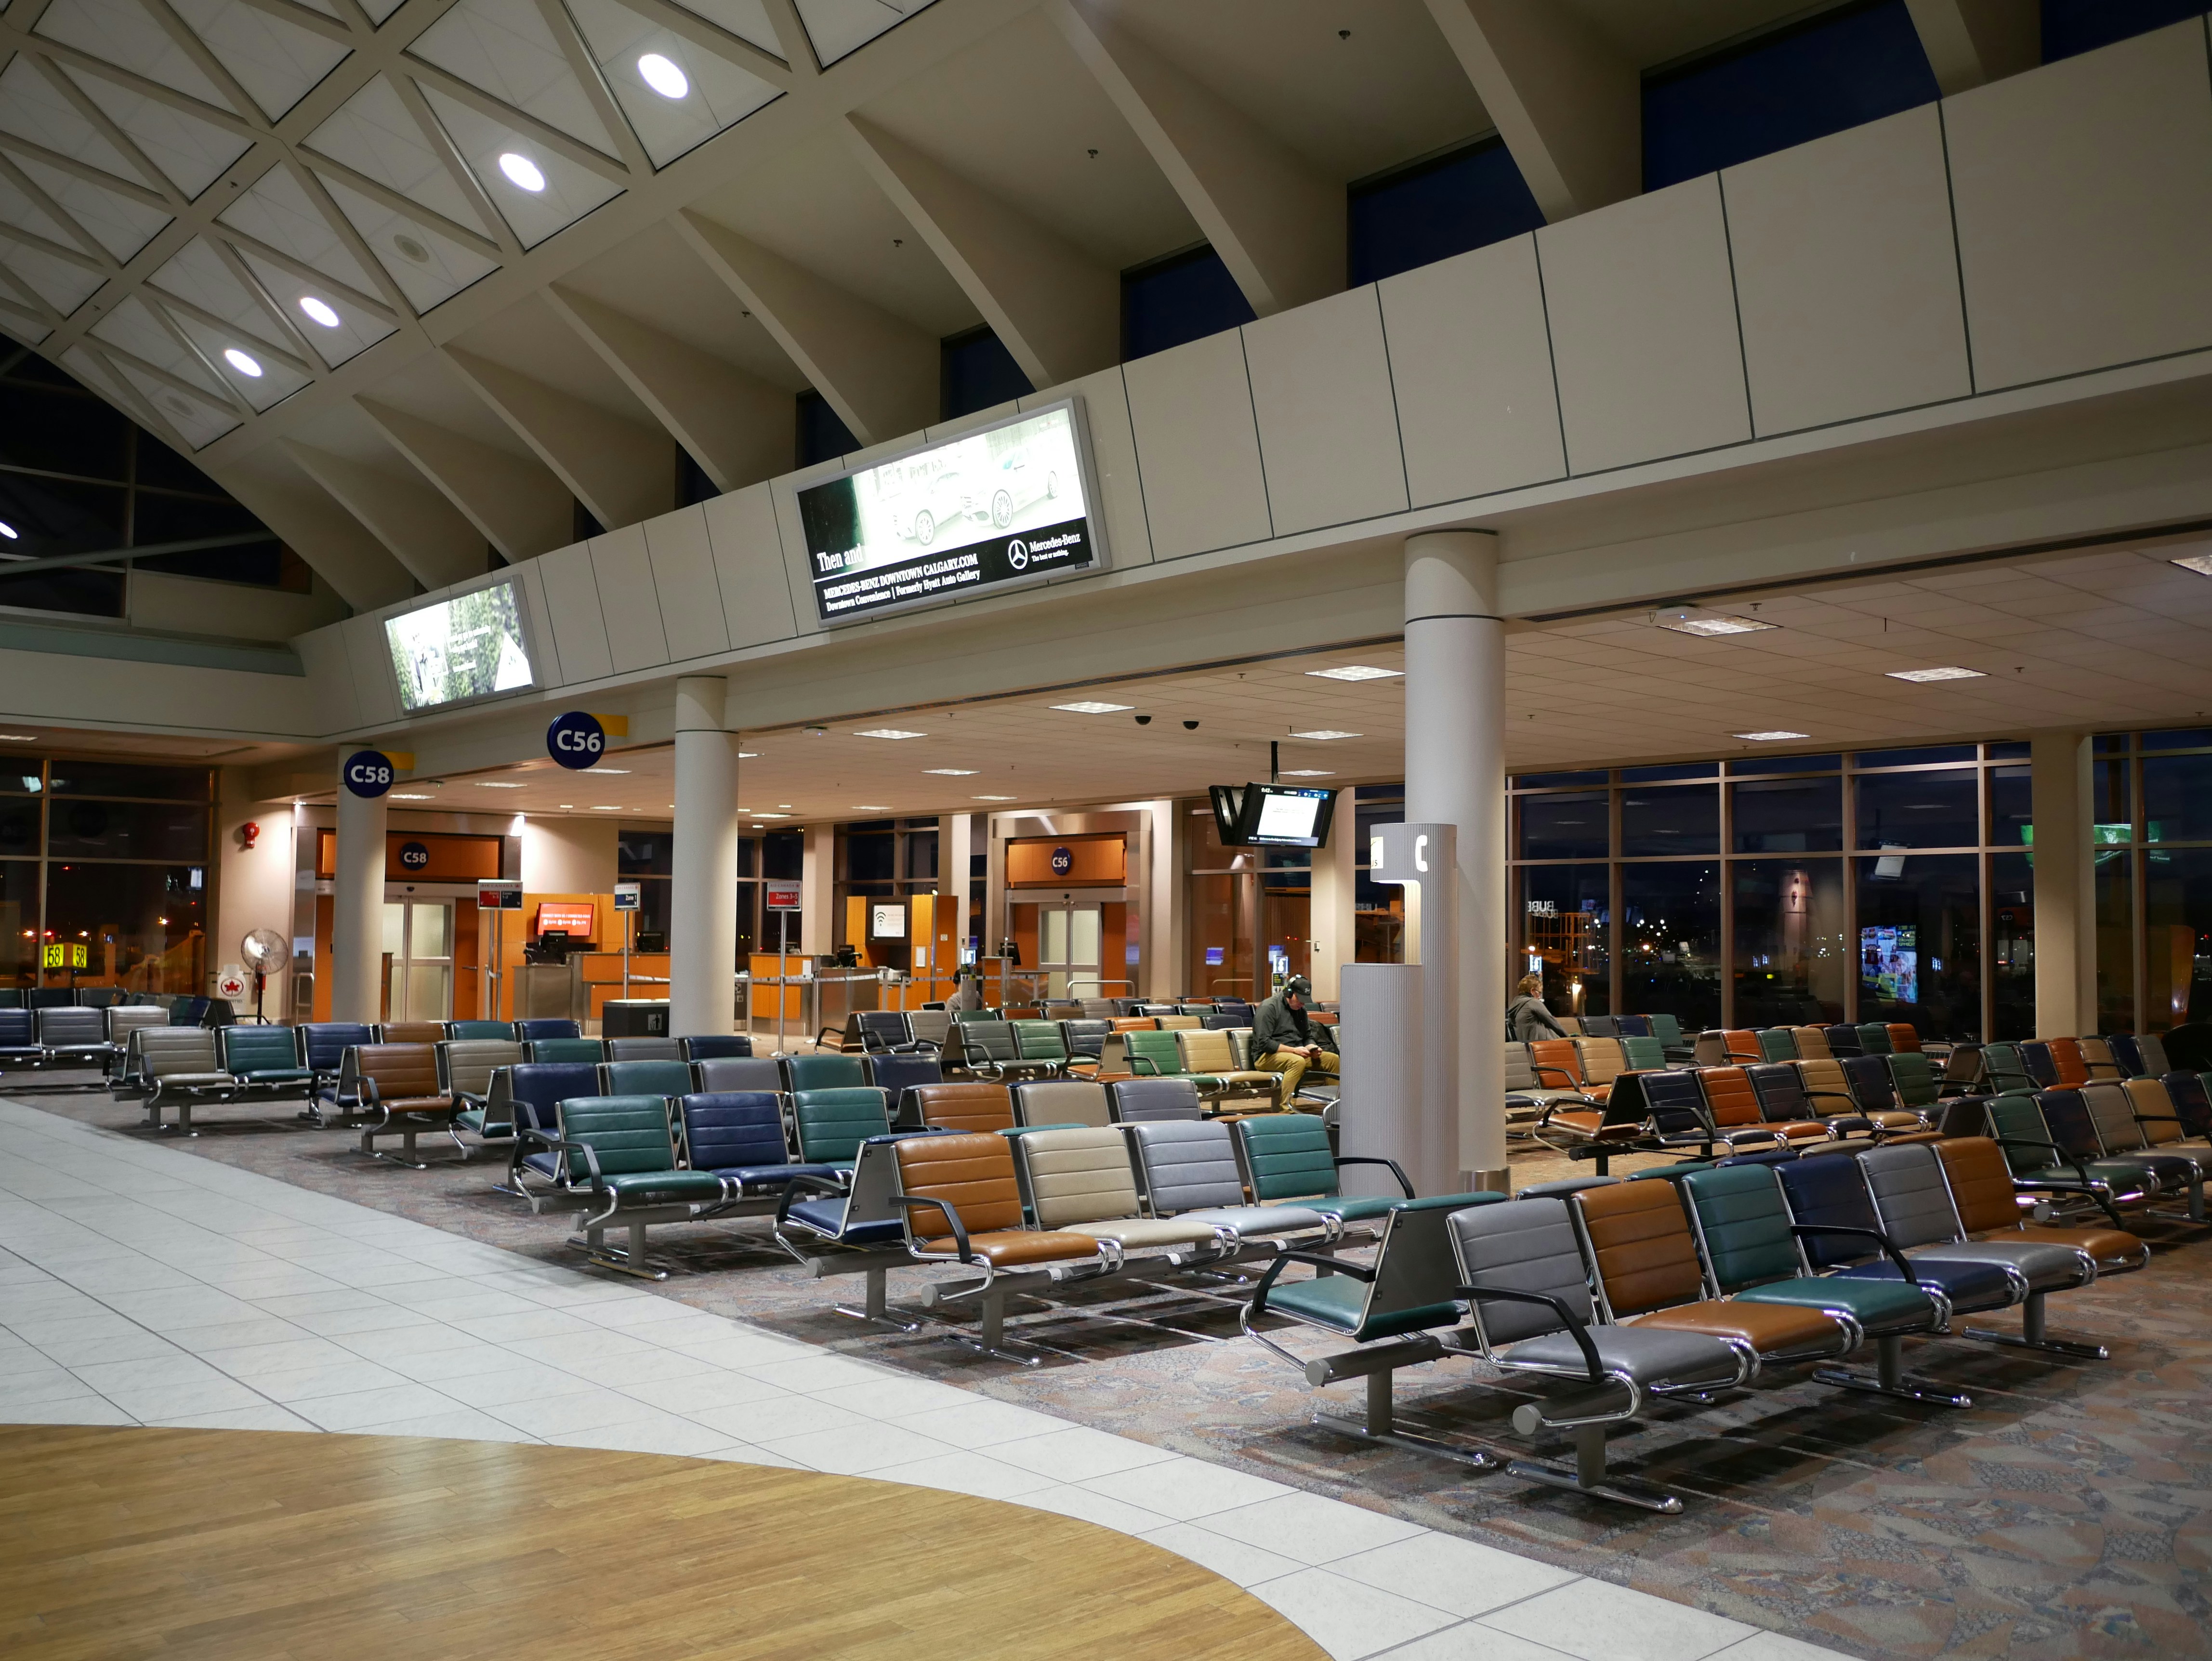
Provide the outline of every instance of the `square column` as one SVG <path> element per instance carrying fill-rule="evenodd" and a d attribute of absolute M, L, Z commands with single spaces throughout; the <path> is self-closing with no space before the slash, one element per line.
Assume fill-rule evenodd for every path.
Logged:
<path fill-rule="evenodd" d="M 737 928 L 738 735 L 725 729 L 726 682 L 720 677 L 686 677 L 678 679 L 674 729 L 675 805 L 672 832 L 670 933 L 671 1034 L 683 1036 L 725 1034 L 732 1031 Z"/>
<path fill-rule="evenodd" d="M 2033 837 L 2033 942 L 2037 1033 L 2046 1036 L 2074 1036 L 2097 1031 L 2097 934 L 2094 862 L 2093 740 L 2085 733 L 2048 732 L 2031 733 L 2031 781 Z"/>
<path fill-rule="evenodd" d="M 386 804 L 384 797 L 362 798 L 347 788 L 343 758 L 336 803 L 336 837 L 331 946 L 331 1018 L 335 1021 L 370 1024 L 381 1020 L 381 922 L 386 846 Z"/>

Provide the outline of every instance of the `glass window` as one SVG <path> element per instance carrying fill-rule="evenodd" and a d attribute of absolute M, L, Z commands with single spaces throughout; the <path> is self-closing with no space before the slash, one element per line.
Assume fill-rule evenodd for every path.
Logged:
<path fill-rule="evenodd" d="M 1853 765 L 1859 769 L 1878 769 L 1969 762 L 1977 760 L 1977 746 L 1970 745 L 1913 748 L 1871 752 L 1858 752 L 1853 756 Z"/>
<path fill-rule="evenodd" d="M 1856 801 L 1856 846 L 1864 849 L 1899 846 L 1923 848 L 1978 846 L 1978 770 L 1957 770 L 1862 776 L 1854 782 Z"/>
<path fill-rule="evenodd" d="M 1720 771 L 1717 762 L 1623 769 L 1618 776 L 1622 783 L 1650 783 L 1673 781 L 1716 778 Z"/>
<path fill-rule="evenodd" d="M 847 879 L 854 883 L 889 882 L 895 875 L 895 836 L 889 832 L 848 835 L 846 839 Z"/>
<path fill-rule="evenodd" d="M 2132 853 L 2126 849 L 2106 849 L 2098 852 L 2094 875 L 2097 923 L 2097 984 L 2099 1030 L 2107 1032 L 2136 1031 L 2132 918 Z"/>
<path fill-rule="evenodd" d="M 1734 898 L 1734 1022 L 1740 1027 L 1842 1020 L 1847 965 L 1841 861 L 1832 859 L 1738 861 L 1730 867 Z"/>
<path fill-rule="evenodd" d="M 635 826 L 623 826 L 617 839 L 617 874 L 622 877 L 666 876 L 672 874 L 672 830 Z"/>
<path fill-rule="evenodd" d="M 1605 770 L 1588 770 L 1516 776 L 1510 781 L 1515 788 L 1528 788 L 1606 784 L 1609 779 Z"/>
<path fill-rule="evenodd" d="M 2017 760 L 2025 761 L 2030 759 L 2032 746 L 2029 743 L 2008 741 L 1984 745 L 1985 757 L 1990 760 Z"/>
<path fill-rule="evenodd" d="M 39 864 L 34 861 L 0 861 L 0 986 L 20 988 L 35 984 L 38 959 L 37 931 L 39 922 Z"/>
<path fill-rule="evenodd" d="M 1840 850 L 1842 844 L 1842 795 L 1839 778 L 1809 779 L 1733 784 L 1729 787 L 1734 822 L 1733 847 L 1737 853 L 1787 853 Z"/>
<path fill-rule="evenodd" d="M 1609 867 L 1600 864 L 1522 867 L 1521 910 L 1525 965 L 1520 972 L 1539 972 L 1544 977 L 1546 1002 L 1556 1013 L 1610 1013 Z"/>
<path fill-rule="evenodd" d="M 2092 763 L 2092 815 L 2096 842 L 2106 843 L 2125 843 L 2132 841 L 2133 810 L 2130 785 L 2130 763 L 2124 760 L 2098 761 Z"/>
<path fill-rule="evenodd" d="M 1520 800 L 1521 824 L 1520 856 L 1524 859 L 1604 859 L 1609 852 L 1609 797 L 1604 791 L 1522 797 Z"/>
<path fill-rule="evenodd" d="M 2149 842 L 2212 841 L 2212 754 L 2149 757 L 2142 761 L 2143 839 Z"/>
<path fill-rule="evenodd" d="M 2145 751 L 2189 749 L 2212 748 L 2212 729 L 2189 729 L 2143 733 L 2139 735 L 2139 748 Z"/>
<path fill-rule="evenodd" d="M 2097 735 L 2092 742 L 2094 753 L 2124 753 L 2130 749 L 2130 739 L 2127 733 Z"/>
<path fill-rule="evenodd" d="M 2212 1019 L 2212 849 L 2155 849 L 2145 853 L 2144 916 L 2147 977 L 2143 1000 L 2145 1024 L 2151 1031 L 2164 1031 L 2193 1019 Z"/>
<path fill-rule="evenodd" d="M 1728 764 L 1728 771 L 1731 776 L 1757 776 L 1840 770 L 1840 755 L 1830 754 L 1813 756 L 1789 756 L 1731 759 Z"/>
<path fill-rule="evenodd" d="M 906 837 L 905 879 L 915 881 L 933 881 L 938 873 L 939 838 L 934 824 L 927 831 L 910 831 Z"/>
<path fill-rule="evenodd" d="M 205 808 L 185 806 L 82 800 L 56 802 L 48 827 L 49 855 L 100 859 L 204 861 L 207 856 L 208 815 Z"/>
<path fill-rule="evenodd" d="M 1622 869 L 1622 993 L 1624 1011 L 1670 1013 L 1689 1031 L 1718 1025 L 1721 1019 L 1721 921 L 1719 866 L 1712 862 L 1670 861 L 1626 865 Z"/>
<path fill-rule="evenodd" d="M 1954 1037 L 1975 1034 L 1981 1028 L 1979 860 L 1976 855 L 1910 856 L 1895 876 L 1883 873 L 1892 861 L 1863 858 L 1855 861 L 1858 887 L 1858 1008 L 1861 1021 L 1908 1022 L 1927 1037 Z"/>
<path fill-rule="evenodd" d="M 211 773 L 205 768 L 145 767 L 102 762 L 58 759 L 51 764 L 52 792 L 64 795 L 93 795 L 161 800 L 204 802 L 210 798 Z"/>
<path fill-rule="evenodd" d="M 800 830 L 771 830 L 764 837 L 764 876 L 771 880 L 787 881 L 800 879 L 803 873 L 805 835 Z"/>
<path fill-rule="evenodd" d="M 0 800 L 0 855 L 24 855 L 35 858 L 40 851 L 40 806 L 37 799 Z"/>
<path fill-rule="evenodd" d="M 77 985 L 122 986 L 129 990 L 191 994 L 204 990 L 207 968 L 204 934 L 206 893 L 203 867 L 57 863 L 48 866 L 46 938 L 58 944 L 88 945 L 89 965 L 73 977 Z M 46 984 L 69 984 L 71 977 L 67 970 L 47 970 Z"/>
<path fill-rule="evenodd" d="M 1250 936 L 1237 891 L 1246 879 L 1236 873 L 1193 876 L 1190 879 L 1191 962 L 1188 971 L 1190 989 L 1200 995 L 1249 992 L 1253 982 Z"/>
<path fill-rule="evenodd" d="M 1996 768 L 1989 770 L 1990 828 L 1989 839 L 1993 845 L 2023 846 L 2032 842 L 2033 806 L 2032 769 L 2024 766 Z"/>
<path fill-rule="evenodd" d="M 1990 959 L 1993 1014 L 1992 1040 L 2015 1041 L 2036 1037 L 2033 956 L 2033 855 L 2022 853 L 2000 853 L 1990 856 L 1992 933 Z"/>
<path fill-rule="evenodd" d="M 39 763 L 19 761 L 0 771 L 0 794 L 38 794 L 43 792 L 44 785 Z"/>
<path fill-rule="evenodd" d="M 1623 790 L 1621 800 L 1621 852 L 1624 856 L 1705 854 L 1719 853 L 1719 806 L 1717 785 Z"/>

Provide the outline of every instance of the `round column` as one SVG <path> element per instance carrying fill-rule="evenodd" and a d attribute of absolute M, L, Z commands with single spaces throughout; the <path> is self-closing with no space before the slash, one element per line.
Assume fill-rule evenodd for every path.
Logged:
<path fill-rule="evenodd" d="M 1504 629 L 1497 602 L 1497 544 L 1494 532 L 1454 531 L 1414 535 L 1405 543 L 1406 821 L 1449 824 L 1455 827 L 1455 964 L 1450 967 L 1452 1019 L 1426 1033 L 1427 1043 L 1455 1043 L 1459 1166 L 1481 1188 L 1507 1189 L 1502 1043 L 1506 949 Z"/>
<path fill-rule="evenodd" d="M 384 798 L 363 799 L 345 787 L 343 758 L 336 805 L 336 837 L 331 977 L 331 1019 L 341 1022 L 375 1023 L 382 1019 L 381 924 L 386 845 L 386 804 Z"/>
<path fill-rule="evenodd" d="M 721 1035 L 732 1031 L 737 913 L 738 735 L 725 729 L 726 680 L 719 677 L 684 677 L 677 680 L 674 732 L 675 802 L 673 825 L 670 922 L 671 1035 Z"/>

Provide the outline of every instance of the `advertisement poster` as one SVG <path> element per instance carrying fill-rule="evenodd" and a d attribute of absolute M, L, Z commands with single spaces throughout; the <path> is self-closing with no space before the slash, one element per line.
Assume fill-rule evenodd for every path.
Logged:
<path fill-rule="evenodd" d="M 1917 1003 L 1917 928 L 1911 925 L 1863 927 L 1861 930 L 1862 986 L 1886 1001 L 1910 1004 Z"/>

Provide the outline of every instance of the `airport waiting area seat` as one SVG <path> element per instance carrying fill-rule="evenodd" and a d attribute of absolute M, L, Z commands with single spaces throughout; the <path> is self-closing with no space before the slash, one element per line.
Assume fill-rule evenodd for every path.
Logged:
<path fill-rule="evenodd" d="M 508 1171 L 497 1189 L 527 1202 L 534 1213 L 575 1208 L 562 1183 L 563 1166 L 557 1156 L 525 1132 L 558 1133 L 555 1109 L 562 1099 L 599 1094 L 596 1063 L 526 1062 L 496 1074 L 483 1113 L 488 1126 L 505 1125 L 510 1143 Z"/>
<path fill-rule="evenodd" d="M 726 1186 L 727 1199 L 780 1201 L 786 1189 L 800 1178 L 816 1178 L 834 1183 L 839 1173 L 835 1165 L 794 1162 L 790 1159 L 780 1097 L 771 1092 L 695 1092 L 680 1098 L 678 1104 L 686 1160 L 692 1170 L 713 1173 Z"/>
<path fill-rule="evenodd" d="M 257 1096 L 263 1099 L 307 1098 L 312 1092 L 317 1077 L 313 1069 L 305 1064 L 295 1029 L 278 1025 L 234 1024 L 215 1030 L 219 1066 L 232 1075 L 241 1095 Z"/>
<path fill-rule="evenodd" d="M 682 1037 L 678 1040 L 682 1059 L 691 1063 L 714 1059 L 749 1057 L 754 1053 L 750 1037 L 741 1034 L 708 1034 Z"/>
<path fill-rule="evenodd" d="M 2207 1171 L 2212 1169 L 2212 1148 L 2192 1151 L 2182 1145 L 2154 1145 L 2138 1116 L 2136 1099 L 2126 1084 L 2107 1078 L 2085 1085 L 2078 1090 L 2104 1159 L 2133 1164 L 2147 1171 L 2157 1182 L 2161 1194 L 2185 1196 L 2182 1220 L 2201 1225 L 2207 1221 L 2203 1184 Z"/>
<path fill-rule="evenodd" d="M 1123 1129 L 1146 1209 L 1154 1216 L 1187 1214 L 1192 1220 L 1202 1220 L 1241 1244 L 1311 1234 L 1333 1242 L 1346 1232 L 1342 1221 L 1317 1208 L 1292 1203 L 1249 1204 L 1229 1126 L 1218 1121 L 1161 1119 L 1137 1122 Z"/>
<path fill-rule="evenodd" d="M 870 1062 L 855 1054 L 818 1052 L 779 1058 L 787 1091 L 862 1087 L 869 1085 Z"/>
<path fill-rule="evenodd" d="M 362 1153 L 374 1158 L 393 1159 L 418 1170 L 428 1168 L 418 1154 L 417 1138 L 423 1134 L 447 1134 L 465 1158 L 467 1150 L 454 1129 L 460 1104 L 441 1089 L 434 1043 L 400 1042 L 358 1045 L 346 1051 L 338 1086 L 339 1099 L 363 1118 L 360 1147 Z M 378 1140 L 397 1135 L 402 1139 L 402 1153 L 396 1156 L 377 1147 Z"/>
<path fill-rule="evenodd" d="M 1160 1120 L 1196 1120 L 1204 1117 L 1204 1107 L 1194 1080 L 1180 1078 L 1132 1078 L 1110 1081 L 1107 1087 L 1109 1116 L 1115 1123 L 1131 1123 Z"/>
<path fill-rule="evenodd" d="M 1011 1138 L 1019 1191 L 1038 1229 L 1084 1235 L 1110 1249 L 1119 1259 L 1133 1250 L 1182 1248 L 1197 1256 L 1219 1256 L 1224 1250 L 1224 1236 L 1210 1225 L 1185 1219 L 1146 1217 L 1137 1187 L 1125 1136 L 1111 1128 L 1097 1125 L 1060 1125 L 1023 1131 Z"/>
<path fill-rule="evenodd" d="M 857 1037 L 861 1049 L 870 1054 L 914 1053 L 924 1050 L 934 1051 L 938 1046 L 915 1037 L 906 1012 L 880 1010 L 855 1012 L 848 1038 Z"/>
<path fill-rule="evenodd" d="M 500 1073 L 524 1062 L 524 1046 L 509 1037 L 482 1038 L 455 1037 L 436 1046 L 441 1088 L 459 1105 L 454 1123 L 484 1142 L 506 1141 L 513 1135 L 512 1120 L 489 1117 L 493 1086 Z M 464 1158 L 471 1152 L 464 1143 Z"/>
<path fill-rule="evenodd" d="M 921 1121 L 925 1128 L 964 1135 L 1012 1131 L 1017 1122 L 1012 1095 L 1006 1085 L 988 1080 L 958 1080 L 918 1086 L 913 1093 Z"/>
<path fill-rule="evenodd" d="M 37 1039 L 50 1068 L 105 1068 L 112 1053 L 103 1009 L 71 1005 L 35 1010 Z"/>
<path fill-rule="evenodd" d="M 138 1052 L 138 1074 L 144 1089 L 145 1126 L 156 1130 L 162 1129 L 162 1111 L 173 1105 L 178 1112 L 178 1130 L 188 1136 L 198 1135 L 191 1118 L 195 1104 L 232 1100 L 239 1094 L 238 1082 L 221 1062 L 216 1031 L 210 1028 L 144 1028 L 132 1036 Z"/>
<path fill-rule="evenodd" d="M 568 1098 L 556 1104 L 556 1129 L 551 1135 L 535 1130 L 521 1133 L 525 1139 L 559 1159 L 563 1182 L 583 1201 L 574 1238 L 592 1263 L 647 1279 L 665 1280 L 668 1270 L 647 1261 L 645 1231 L 655 1224 L 696 1220 L 719 1208 L 725 1196 L 725 1180 L 714 1172 L 680 1167 L 667 1098 L 641 1094 Z M 627 1230 L 628 1248 L 610 1248 L 604 1235 L 613 1226 Z"/>
<path fill-rule="evenodd" d="M 1114 1123 L 1106 1085 L 1077 1077 L 1051 1080 L 1024 1080 L 1013 1086 L 1011 1092 L 1016 1122 L 1023 1127 L 1079 1127 L 1106 1128 Z"/>
<path fill-rule="evenodd" d="M 2028 1296 L 2029 1284 L 2014 1266 L 1987 1261 L 1933 1258 L 1909 1256 L 1885 1229 L 1860 1162 L 1855 1159 L 1800 1159 L 1773 1167 L 1805 1261 L 1814 1271 L 1840 1278 L 1916 1283 L 1942 1299 L 1948 1315 L 1962 1315 L 2012 1307 Z"/>
<path fill-rule="evenodd" d="M 691 1069 L 698 1090 L 710 1092 L 785 1092 L 788 1086 L 781 1060 L 775 1056 L 711 1058 L 693 1063 Z"/>
<path fill-rule="evenodd" d="M 447 1023 L 441 1021 L 381 1022 L 375 1026 L 375 1042 L 386 1044 L 417 1043 L 429 1045 L 443 1041 L 447 1035 Z"/>
<path fill-rule="evenodd" d="M 792 1121 L 801 1163 L 830 1165 L 842 1173 L 852 1170 L 861 1144 L 870 1138 L 890 1135 L 889 1106 L 884 1092 L 870 1086 L 800 1090 L 788 1093 Z"/>
<path fill-rule="evenodd" d="M 2133 1163 L 2104 1159 L 2087 1107 L 2077 1091 L 2054 1090 L 2033 1092 L 2008 1092 L 1988 1100 L 1987 1111 L 1991 1131 L 2011 1170 L 2013 1187 L 2019 1192 L 2044 1196 L 2062 1208 L 2094 1207 L 2118 1229 L 2124 1229 L 2122 1209 L 2146 1209 L 2161 1189 L 2155 1174 Z"/>
<path fill-rule="evenodd" d="M 944 1082 L 943 1068 L 937 1054 L 933 1051 L 901 1054 L 877 1054 L 867 1056 L 865 1083 L 884 1091 L 891 1105 L 895 1124 L 909 1122 L 908 1093 L 920 1086 Z"/>
<path fill-rule="evenodd" d="M 690 1064 L 670 1056 L 609 1060 L 599 1064 L 600 1093 L 609 1095 L 655 1094 L 667 1098 L 691 1092 L 697 1080 Z"/>
<path fill-rule="evenodd" d="M 447 1038 L 453 1040 L 513 1042 L 512 1022 L 471 1019 L 453 1020 L 446 1024 Z"/>
<path fill-rule="evenodd" d="M 619 1037 L 605 1039 L 609 1062 L 683 1062 L 684 1058 L 680 1040 L 672 1037 Z"/>
<path fill-rule="evenodd" d="M 533 1062 L 553 1063 L 585 1063 L 596 1065 L 605 1059 L 605 1050 L 602 1040 L 568 1035 L 522 1039 L 528 1059 Z"/>
<path fill-rule="evenodd" d="M 573 1019 L 562 1018 L 531 1018 L 514 1021 L 513 1037 L 526 1043 L 542 1040 L 575 1039 L 583 1037 L 579 1023 Z"/>

